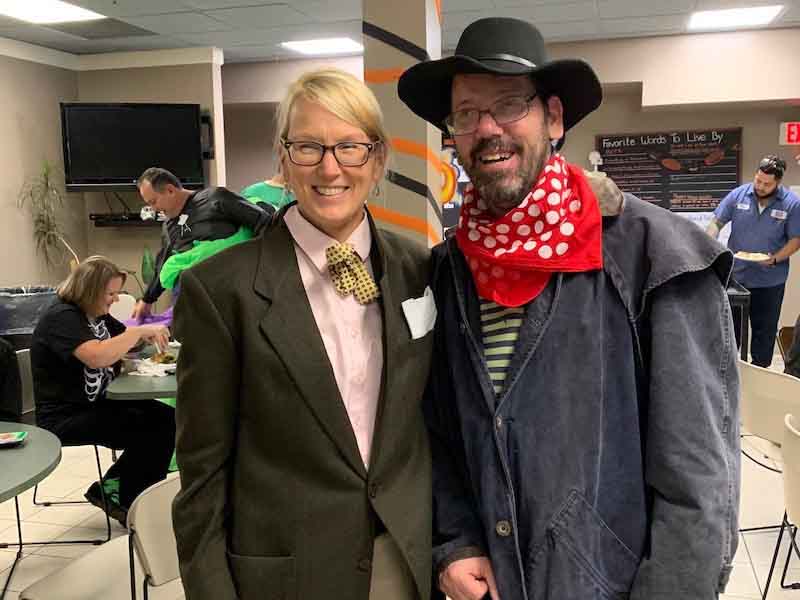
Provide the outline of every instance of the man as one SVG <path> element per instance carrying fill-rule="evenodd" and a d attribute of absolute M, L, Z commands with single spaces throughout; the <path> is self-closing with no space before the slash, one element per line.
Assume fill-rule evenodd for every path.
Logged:
<path fill-rule="evenodd" d="M 467 190 L 456 235 L 433 250 L 433 287 L 438 313 L 434 342 L 434 360 L 425 408 L 432 444 L 434 508 L 434 557 L 440 589 L 453 600 L 597 600 L 609 598 L 711 600 L 724 588 L 736 548 L 739 476 L 738 389 L 730 310 L 724 288 L 732 263 L 731 254 L 690 223 L 618 190 L 607 178 L 590 178 L 553 151 L 567 131 L 601 103 L 601 87 L 589 64 L 575 60 L 547 61 L 540 32 L 527 22 L 490 17 L 466 28 L 453 57 L 417 64 L 400 77 L 398 95 L 418 115 L 453 134 L 460 160 L 475 187 Z"/>
<path fill-rule="evenodd" d="M 175 254 L 191 250 L 198 241 L 220 240 L 234 235 L 241 226 L 246 226 L 257 234 L 271 219 L 274 210 L 264 204 L 255 205 L 223 187 L 213 187 L 198 191 L 191 191 L 184 188 L 176 176 L 164 169 L 153 167 L 147 169 L 140 177 L 137 183 L 140 194 L 147 205 L 167 216 L 162 228 L 162 248 L 156 259 L 156 272 L 142 299 L 137 302 L 132 317 L 139 320 L 150 314 L 152 305 L 164 291 L 160 278 L 161 271 L 166 261 Z"/>
<path fill-rule="evenodd" d="M 726 222 L 732 222 L 728 247 L 735 252 L 734 278 L 750 292 L 750 323 L 752 331 L 750 350 L 753 364 L 768 368 L 772 361 L 775 340 L 789 267 L 789 259 L 800 247 L 800 198 L 780 184 L 786 168 L 786 162 L 774 155 L 768 155 L 762 159 L 751 183 L 737 187 L 724 198 L 714 212 L 714 218 L 706 230 L 715 239 Z M 754 261 L 745 256 L 741 257 L 739 252 L 763 254 L 767 257 Z M 737 343 L 740 338 L 738 319 L 735 323 Z"/>

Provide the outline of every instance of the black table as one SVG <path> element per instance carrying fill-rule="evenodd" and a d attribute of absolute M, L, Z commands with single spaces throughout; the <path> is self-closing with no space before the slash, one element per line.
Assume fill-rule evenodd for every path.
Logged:
<path fill-rule="evenodd" d="M 732 309 L 734 319 L 737 319 L 740 325 L 740 356 L 742 360 L 747 361 L 748 357 L 749 343 L 749 321 L 750 299 L 750 292 L 732 278 L 728 282 L 727 293 L 730 305 Z"/>
<path fill-rule="evenodd" d="M 17 423 L 0 421 L 0 432 L 27 431 L 28 435 L 25 441 L 18 446 L 0 449 L 0 503 L 13 498 L 15 503 L 17 518 L 18 548 L 17 554 L 10 570 L 0 597 L 0 600 L 4 598 L 17 564 L 21 558 L 23 545 L 18 500 L 18 495 L 41 481 L 55 469 L 61 460 L 61 444 L 57 437 L 48 431 L 34 426 Z M 8 543 L 1 546 L 6 548 Z"/>

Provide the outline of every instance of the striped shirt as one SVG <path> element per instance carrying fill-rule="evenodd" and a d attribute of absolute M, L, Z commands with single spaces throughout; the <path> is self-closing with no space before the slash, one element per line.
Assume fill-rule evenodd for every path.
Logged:
<path fill-rule="evenodd" d="M 481 300 L 480 311 L 482 338 L 485 358 L 495 393 L 498 397 L 504 391 L 507 372 L 513 356 L 524 316 L 525 307 L 512 308 L 504 307 L 493 302 Z"/>

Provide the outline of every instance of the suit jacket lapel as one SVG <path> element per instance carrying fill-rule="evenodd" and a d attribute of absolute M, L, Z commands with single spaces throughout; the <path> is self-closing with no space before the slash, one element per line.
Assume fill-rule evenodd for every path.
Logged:
<path fill-rule="evenodd" d="M 301 278 L 290 233 L 282 219 L 262 237 L 261 253 L 254 283 L 254 291 L 270 303 L 259 324 L 261 330 L 283 362 L 286 369 L 303 398 L 352 468 L 365 478 L 366 472 L 346 410 L 340 395 L 331 364 L 315 321 Z"/>

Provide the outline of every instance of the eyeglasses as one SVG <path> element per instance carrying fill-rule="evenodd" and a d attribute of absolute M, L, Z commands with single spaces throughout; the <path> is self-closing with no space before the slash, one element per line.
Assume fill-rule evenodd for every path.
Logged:
<path fill-rule="evenodd" d="M 325 152 L 330 151 L 341 167 L 356 167 L 363 166 L 369 159 L 371 153 L 380 141 L 370 143 L 360 142 L 341 142 L 330 146 L 310 141 L 292 141 L 283 139 L 282 144 L 286 150 L 292 163 L 302 166 L 316 166 L 322 162 Z"/>
<path fill-rule="evenodd" d="M 785 161 L 775 156 L 767 156 L 760 161 L 758 169 L 768 175 L 775 175 L 778 179 L 782 178 L 785 171 L 786 165 Z"/>
<path fill-rule="evenodd" d="M 520 120 L 529 114 L 530 104 L 537 95 L 535 92 L 533 95 L 525 97 L 521 96 L 515 96 L 502 99 L 492 104 L 485 111 L 473 108 L 455 111 L 445 119 L 445 125 L 450 135 L 465 135 L 475 132 L 478 128 L 481 117 L 484 113 L 490 114 L 497 125 L 501 125 Z"/>

